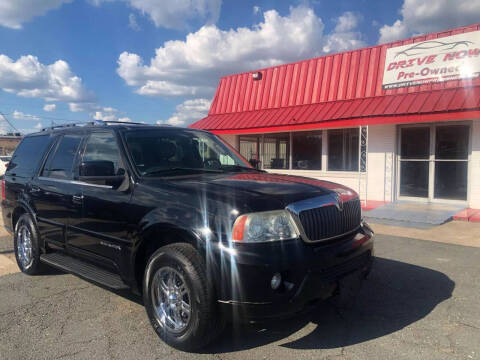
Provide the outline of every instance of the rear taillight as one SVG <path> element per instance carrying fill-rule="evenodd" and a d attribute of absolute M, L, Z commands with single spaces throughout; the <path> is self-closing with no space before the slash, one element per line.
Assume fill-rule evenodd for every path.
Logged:
<path fill-rule="evenodd" d="M 5 181 L 3 178 L 1 181 L 1 196 L 2 200 L 5 200 L 6 199 L 5 186 Z"/>

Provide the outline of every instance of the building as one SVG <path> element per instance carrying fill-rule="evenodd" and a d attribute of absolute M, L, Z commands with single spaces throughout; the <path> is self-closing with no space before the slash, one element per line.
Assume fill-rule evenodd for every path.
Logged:
<path fill-rule="evenodd" d="M 0 135 L 0 155 L 11 155 L 14 151 L 15 149 L 22 139 L 22 136 L 18 135 Z"/>
<path fill-rule="evenodd" d="M 219 135 L 236 148 L 250 161 L 260 161 L 260 166 L 268 171 L 317 178 L 342 183 L 355 189 L 363 200 L 373 204 L 405 199 L 426 202 L 449 202 L 480 210 L 480 24 L 390 43 L 229 76 L 221 78 L 207 117 L 190 126 L 194 128 L 205 129 Z"/>

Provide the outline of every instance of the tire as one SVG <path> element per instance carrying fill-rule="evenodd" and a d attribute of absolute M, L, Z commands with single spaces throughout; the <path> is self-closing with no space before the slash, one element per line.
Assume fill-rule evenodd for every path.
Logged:
<path fill-rule="evenodd" d="M 217 308 L 214 287 L 207 277 L 204 263 L 195 248 L 188 244 L 179 243 L 165 246 L 157 250 L 149 259 L 144 273 L 143 290 L 143 296 L 145 308 L 150 321 L 158 336 L 169 345 L 177 349 L 185 351 L 192 351 L 197 350 L 205 346 L 210 342 L 220 333 L 223 323 L 222 318 Z M 175 328 L 174 322 L 179 326 Z M 187 301 L 190 307 L 186 307 Z M 182 283 L 186 286 L 183 289 Z M 172 283 L 167 282 L 172 279 Z"/>
<path fill-rule="evenodd" d="M 17 265 L 24 274 L 33 275 L 40 273 L 42 269 L 42 265 L 40 262 L 40 253 L 38 232 L 30 214 L 22 214 L 15 225 L 14 238 L 14 248 Z"/>

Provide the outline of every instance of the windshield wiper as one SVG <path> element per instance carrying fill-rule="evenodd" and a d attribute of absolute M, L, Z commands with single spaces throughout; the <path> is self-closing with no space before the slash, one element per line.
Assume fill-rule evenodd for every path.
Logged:
<path fill-rule="evenodd" d="M 216 169 L 200 168 L 180 167 L 171 167 L 173 168 L 158 169 L 150 171 L 146 171 L 141 174 L 145 176 L 156 174 L 161 174 L 171 172 L 185 171 L 204 172 L 209 172 L 220 173 L 223 171 Z"/>

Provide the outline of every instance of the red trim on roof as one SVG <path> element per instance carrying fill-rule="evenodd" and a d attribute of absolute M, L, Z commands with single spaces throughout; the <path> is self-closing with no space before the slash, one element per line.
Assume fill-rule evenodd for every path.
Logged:
<path fill-rule="evenodd" d="M 391 116 L 385 116 L 358 118 L 354 118 L 343 120 L 338 120 L 317 122 L 293 125 L 275 126 L 252 128 L 230 129 L 211 129 L 210 132 L 217 134 L 231 134 L 264 133 L 268 133 L 292 131 L 310 130 L 332 128 L 336 128 L 353 127 L 365 125 L 394 124 L 420 123 L 476 119 L 480 118 L 480 110 L 472 110 L 474 111 L 452 112 L 446 112 L 430 114 L 407 115 Z"/>
<path fill-rule="evenodd" d="M 373 124 L 443 121 L 478 118 L 480 117 L 480 86 L 467 89 L 448 89 L 419 93 L 402 94 L 371 98 L 286 107 L 278 109 L 270 109 L 231 114 L 224 114 L 210 115 L 194 124 L 190 127 L 208 130 L 217 133 L 229 133 L 268 132 L 355 126 Z M 465 97 L 464 104 L 459 108 L 459 101 L 455 101 L 457 91 L 461 91 Z"/>

